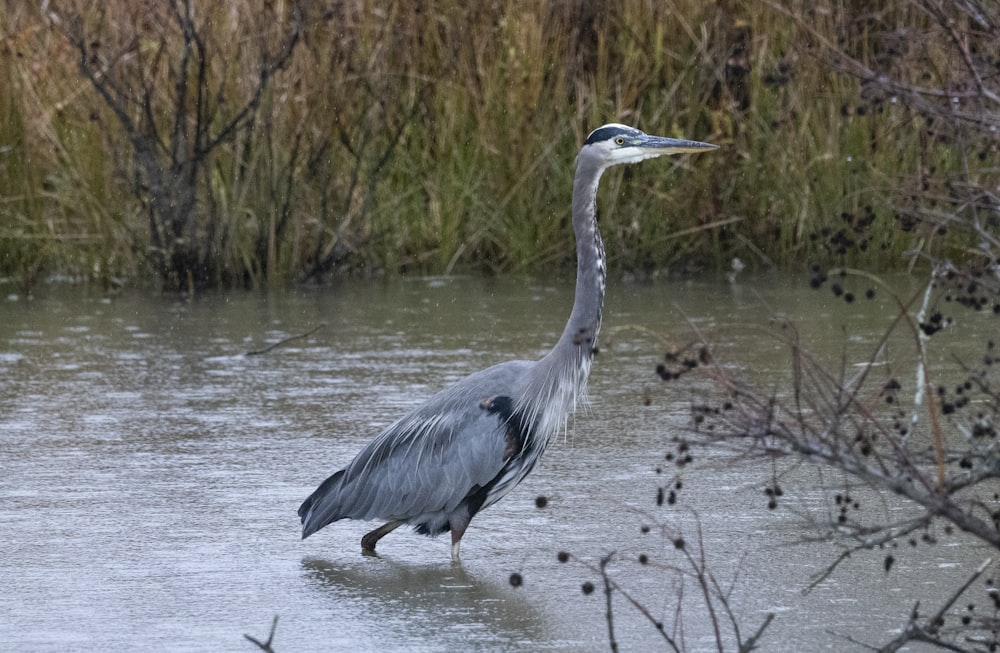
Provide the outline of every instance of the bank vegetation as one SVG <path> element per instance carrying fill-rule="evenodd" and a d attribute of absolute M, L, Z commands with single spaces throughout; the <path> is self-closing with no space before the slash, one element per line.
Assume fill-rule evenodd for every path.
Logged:
<path fill-rule="evenodd" d="M 0 242 L 0 275 L 28 288 L 53 273 L 103 284 L 152 284 L 183 292 L 208 287 L 281 287 L 349 273 L 531 273 L 573 270 L 569 202 L 574 156 L 589 130 L 607 122 L 625 122 L 656 134 L 710 141 L 723 147 L 711 156 L 674 159 L 654 169 L 613 171 L 601 194 L 602 225 L 613 270 L 637 275 L 729 269 L 735 258 L 752 269 L 850 265 L 887 269 L 911 264 L 913 250 L 975 257 L 976 241 L 947 230 L 953 215 L 974 211 L 997 224 L 1000 40 L 990 4 L 928 0 L 802 2 L 795 0 L 492 2 L 361 0 L 322 3 L 69 0 L 38 3 L 8 2 L 0 16 Z M 629 174 L 642 174 L 641 182 L 619 183 Z"/>

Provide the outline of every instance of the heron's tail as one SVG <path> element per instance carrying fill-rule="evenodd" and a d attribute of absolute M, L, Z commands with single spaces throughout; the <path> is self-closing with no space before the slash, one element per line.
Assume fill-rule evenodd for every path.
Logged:
<path fill-rule="evenodd" d="M 333 507 L 333 501 L 325 500 L 330 498 L 331 493 L 337 493 L 345 470 L 341 470 L 326 479 L 301 505 L 298 510 L 302 525 L 302 538 L 304 539 L 333 521 L 337 519 Z"/>

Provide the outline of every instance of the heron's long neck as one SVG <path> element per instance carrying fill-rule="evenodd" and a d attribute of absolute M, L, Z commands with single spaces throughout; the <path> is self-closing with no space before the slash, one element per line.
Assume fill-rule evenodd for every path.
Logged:
<path fill-rule="evenodd" d="M 547 438 L 563 425 L 584 392 L 601 324 L 606 277 L 606 256 L 598 228 L 596 210 L 596 198 L 598 183 L 604 169 L 578 162 L 574 185 L 572 206 L 577 255 L 577 276 L 574 302 L 570 317 L 560 338 L 552 351 L 535 365 L 521 403 L 531 415 L 531 420 Z"/>
<path fill-rule="evenodd" d="M 561 338 L 550 355 L 577 368 L 585 361 L 589 373 L 589 365 L 600 329 L 606 280 L 606 255 L 598 227 L 596 208 L 596 197 L 599 180 L 603 170 L 579 165 L 575 177 L 572 206 L 577 255 L 577 276 L 574 302 L 571 314 Z"/>

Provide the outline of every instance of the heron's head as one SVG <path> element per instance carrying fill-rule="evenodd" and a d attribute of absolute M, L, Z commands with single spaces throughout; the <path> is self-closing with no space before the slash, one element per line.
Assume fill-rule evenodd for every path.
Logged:
<path fill-rule="evenodd" d="M 620 124 L 611 123 L 595 129 L 588 137 L 579 155 L 581 160 L 586 158 L 602 168 L 625 163 L 633 163 L 668 154 L 700 152 L 717 149 L 716 145 L 695 141 L 677 139 L 648 135 L 640 130 Z"/>

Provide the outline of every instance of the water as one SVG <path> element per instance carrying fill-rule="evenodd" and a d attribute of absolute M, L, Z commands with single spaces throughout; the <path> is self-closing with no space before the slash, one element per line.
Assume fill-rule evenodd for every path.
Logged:
<path fill-rule="evenodd" d="M 463 542 L 463 564 L 451 565 L 447 537 L 433 540 L 400 529 L 380 542 L 380 557 L 360 556 L 359 540 L 373 524 L 340 522 L 301 542 L 296 510 L 301 500 L 385 425 L 447 383 L 502 359 L 539 357 L 557 339 L 569 310 L 571 284 L 521 280 L 415 279 L 384 283 L 354 283 L 284 294 L 221 294 L 185 301 L 134 294 L 109 299 L 80 288 L 42 288 L 34 299 L 10 298 L 0 304 L 0 589 L 0 650 L 257 651 L 243 633 L 265 640 L 273 617 L 280 616 L 273 645 L 277 651 L 606 651 L 608 633 L 598 560 L 614 551 L 608 572 L 658 619 L 672 624 L 681 591 L 687 650 L 715 650 L 693 579 L 680 580 L 667 567 L 683 563 L 672 542 L 681 533 L 696 553 L 699 524 L 707 563 L 723 587 L 733 586 L 731 603 L 746 636 L 770 613 L 777 615 L 763 639 L 764 651 L 852 650 L 844 635 L 877 644 L 901 627 L 916 598 L 934 599 L 933 587 L 952 587 L 987 557 L 982 548 L 959 536 L 901 555 L 891 576 L 882 572 L 883 553 L 855 556 L 808 596 L 801 591 L 839 550 L 832 544 L 791 545 L 805 535 L 800 513 L 825 501 L 819 484 L 840 482 L 803 469 L 780 510 L 767 511 L 762 490 L 773 471 L 756 463 L 701 456 L 686 472 L 678 506 L 656 508 L 657 468 L 687 423 L 688 407 L 700 382 L 664 385 L 653 372 L 666 343 L 685 344 L 698 327 L 720 341 L 718 353 L 779 380 L 788 374 L 779 349 L 757 329 L 775 309 L 794 317 L 808 341 L 838 360 L 845 344 L 851 357 L 865 352 L 889 320 L 878 300 L 847 305 L 792 278 L 735 284 L 704 282 L 611 285 L 601 348 L 591 379 L 591 402 L 520 488 L 475 519 Z M 648 622 L 617 595 L 614 625 L 623 651 L 668 650 Z M 244 353 L 323 325 L 317 332 L 255 357 Z M 643 533 L 641 526 L 658 522 L 670 529 Z M 571 551 L 574 560 L 560 565 L 556 552 Z M 589 580 L 598 590 L 586 596 L 580 586 Z M 508 582 L 514 572 L 524 579 L 520 588 Z"/>

